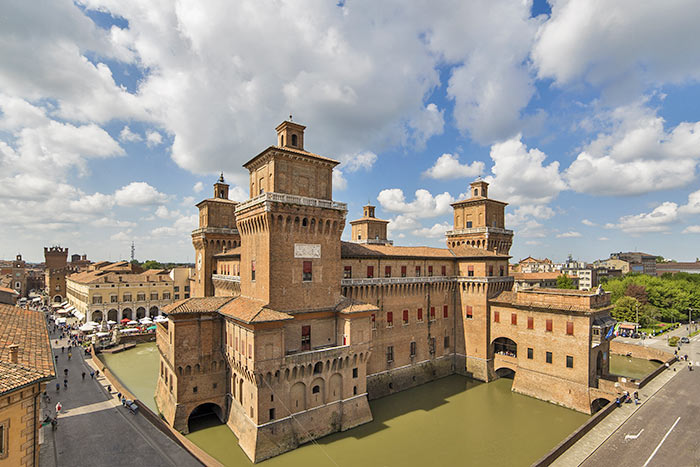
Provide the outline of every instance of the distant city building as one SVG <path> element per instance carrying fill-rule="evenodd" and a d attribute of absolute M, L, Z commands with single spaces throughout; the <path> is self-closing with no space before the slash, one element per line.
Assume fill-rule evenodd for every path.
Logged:
<path fill-rule="evenodd" d="M 658 276 L 668 273 L 674 274 L 680 272 L 692 274 L 700 274 L 700 260 L 695 262 L 665 262 L 656 264 L 656 272 Z"/>
<path fill-rule="evenodd" d="M 67 264 L 68 248 L 63 248 L 59 246 L 44 247 L 45 267 L 45 280 L 46 292 L 51 302 L 56 303 L 62 303 L 66 297 L 66 276 L 71 272 Z"/>
<path fill-rule="evenodd" d="M 534 287 L 545 288 L 557 288 L 557 278 L 563 274 L 560 272 L 535 272 L 531 273 L 513 273 L 515 284 L 518 290 Z M 573 286 L 578 289 L 579 287 L 579 277 L 575 276 L 570 276 Z"/>
<path fill-rule="evenodd" d="M 67 300 L 69 304 L 69 310 L 81 320 L 98 322 L 105 320 L 120 321 L 125 318 L 132 320 L 161 315 L 163 308 L 173 302 L 174 282 L 168 271 L 155 269 L 143 271 L 125 260 L 117 263 L 101 262 L 90 265 L 90 270 L 70 275 L 67 279 Z"/>
<path fill-rule="evenodd" d="M 6 282 L 0 280 L 0 304 L 15 305 L 19 297 L 19 293 L 7 285 L 10 285 L 10 281 Z"/>
<path fill-rule="evenodd" d="M 27 270 L 26 263 L 22 258 L 22 254 L 17 254 L 14 260 L 8 261 L 3 261 L 0 265 L 0 274 L 4 279 L 5 287 L 8 287 L 16 291 L 20 297 L 27 297 L 29 290 L 27 286 Z"/>
<path fill-rule="evenodd" d="M 539 259 L 529 256 L 518 263 L 517 273 L 552 273 L 561 270 L 562 265 L 553 263 L 549 258 Z"/>
<path fill-rule="evenodd" d="M 193 272 L 193 268 L 185 267 L 178 267 L 171 269 L 169 275 L 173 282 L 173 299 L 174 301 L 182 299 L 190 298 L 190 283 Z"/>
<path fill-rule="evenodd" d="M 611 253 L 610 260 L 618 260 L 626 262 L 628 264 L 627 268 L 619 268 L 625 270 L 626 269 L 632 273 L 640 273 L 655 276 L 656 274 L 656 256 L 640 252 L 621 252 L 617 253 Z M 614 262 L 612 265 L 614 268 Z"/>
<path fill-rule="evenodd" d="M 70 268 L 73 272 L 79 272 L 83 271 L 88 270 L 92 262 L 88 259 L 86 254 L 80 255 L 75 254 L 71 255 Z"/>
<path fill-rule="evenodd" d="M 0 466 L 39 466 L 40 433 L 42 415 L 40 397 L 45 390 L 48 382 L 56 377 L 54 363 L 44 313 L 4 304 L 0 304 Z"/>

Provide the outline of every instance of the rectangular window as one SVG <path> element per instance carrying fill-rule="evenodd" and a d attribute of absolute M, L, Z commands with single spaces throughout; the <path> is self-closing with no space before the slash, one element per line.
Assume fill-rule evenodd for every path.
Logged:
<path fill-rule="evenodd" d="M 174 286 L 174 292 L 179 292 L 179 286 Z"/>
<path fill-rule="evenodd" d="M 371 327 L 372 329 L 376 329 L 376 316 L 375 314 L 371 314 Z"/>
<path fill-rule="evenodd" d="M 419 322 L 423 322 L 423 312 L 422 308 L 419 308 L 417 311 L 417 321 Z"/>
<path fill-rule="evenodd" d="M 163 300 L 169 300 L 170 298 L 170 292 L 163 292 Z"/>
<path fill-rule="evenodd" d="M 137 301 L 145 301 L 145 293 L 138 293 L 137 296 Z"/>
<path fill-rule="evenodd" d="M 100 304 L 102 303 L 101 296 L 93 296 L 92 304 Z"/>
<path fill-rule="evenodd" d="M 412 358 L 416 356 L 416 342 L 410 342 L 410 357 Z"/>
<path fill-rule="evenodd" d="M 553 326 L 552 319 L 547 319 L 546 322 L 546 331 L 548 332 L 552 332 Z"/>
<path fill-rule="evenodd" d="M 367 266 L 367 278 L 373 278 L 374 276 L 374 267 L 372 266 Z"/>
<path fill-rule="evenodd" d="M 391 276 L 391 266 L 385 266 L 385 278 L 390 278 Z"/>
<path fill-rule="evenodd" d="M 552 362 L 552 352 L 546 352 L 546 363 L 551 364 Z"/>
<path fill-rule="evenodd" d="M 390 363 L 394 361 L 394 357 L 393 346 L 388 346 L 387 349 L 386 353 L 387 363 Z"/>
<path fill-rule="evenodd" d="M 566 367 L 569 368 L 573 368 L 573 356 L 566 356 Z"/>
<path fill-rule="evenodd" d="M 473 317 L 473 310 L 472 306 L 468 305 L 467 304 L 465 313 L 467 319 L 472 319 Z"/>
<path fill-rule="evenodd" d="M 190 286 L 188 285 L 186 286 L 184 286 L 184 290 L 185 292 L 189 292 L 190 290 Z"/>
<path fill-rule="evenodd" d="M 527 328 L 528 329 L 534 329 L 534 318 L 532 317 L 528 317 Z"/>
<path fill-rule="evenodd" d="M 472 221 L 467 221 L 466 224 L 466 228 L 472 228 Z"/>
<path fill-rule="evenodd" d="M 517 313 L 511 313 L 511 324 L 513 325 L 517 325 Z"/>
<path fill-rule="evenodd" d="M 533 359 L 534 353 L 533 348 L 528 348 L 527 351 L 527 358 L 529 359 Z"/>
<path fill-rule="evenodd" d="M 110 296 L 110 302 L 113 303 L 117 303 L 118 301 L 118 297 L 117 295 L 114 295 Z"/>
<path fill-rule="evenodd" d="M 435 320 L 435 307 L 430 307 L 430 320 L 433 321 Z"/>
<path fill-rule="evenodd" d="M 401 266 L 401 277 L 406 277 L 407 273 L 407 267 L 405 266 Z"/>
<path fill-rule="evenodd" d="M 449 315 L 448 310 L 448 305 L 444 305 L 443 308 L 443 318 L 448 318 Z"/>
<path fill-rule="evenodd" d="M 442 276 L 446 276 L 446 266 L 442 265 L 444 266 L 441 266 L 441 274 Z"/>
<path fill-rule="evenodd" d="M 274 420 L 275 418 L 275 410 L 274 408 L 270 408 L 269 411 L 269 418 L 270 420 Z"/>
<path fill-rule="evenodd" d="M 184 296 L 185 300 L 187 298 L 190 298 L 190 294 L 189 293 L 185 293 Z"/>
<path fill-rule="evenodd" d="M 504 266 L 500 266 L 499 273 L 500 276 L 504 276 L 505 274 L 505 268 Z"/>
<path fill-rule="evenodd" d="M 403 310 L 403 324 L 405 325 L 409 324 L 409 314 L 408 310 Z"/>
<path fill-rule="evenodd" d="M 428 266 L 428 276 L 431 277 L 433 276 L 433 266 Z"/>
<path fill-rule="evenodd" d="M 358 378 L 358 368 L 353 368 L 352 373 L 352 378 Z"/>
<path fill-rule="evenodd" d="M 302 279 L 304 282 L 308 282 L 312 281 L 312 262 L 310 261 L 303 261 L 303 270 Z"/>
<path fill-rule="evenodd" d="M 248 344 L 248 358 L 251 359 L 252 357 L 252 344 Z"/>
<path fill-rule="evenodd" d="M 567 322 L 566 327 L 566 334 L 569 335 L 573 335 L 574 333 L 574 323 L 572 322 Z"/>
<path fill-rule="evenodd" d="M 345 279 L 349 279 L 352 278 L 352 267 L 350 266 L 344 266 L 343 278 Z"/>
<path fill-rule="evenodd" d="M 387 327 L 393 327 L 393 312 L 387 312 Z"/>
<path fill-rule="evenodd" d="M 150 297 L 151 300 L 158 300 L 158 293 L 156 292 L 151 292 Z"/>
<path fill-rule="evenodd" d="M 488 276 L 493 276 L 493 273 L 494 269 L 493 265 L 489 265 L 488 270 Z"/>
<path fill-rule="evenodd" d="M 494 311 L 494 322 L 499 323 L 500 321 L 500 312 L 496 311 Z"/>
<path fill-rule="evenodd" d="M 415 269 L 415 275 L 416 277 L 420 277 L 421 275 L 421 268 L 420 266 L 416 266 Z"/>
<path fill-rule="evenodd" d="M 448 349 L 450 344 L 450 340 L 448 335 L 445 335 L 444 338 L 444 348 L 447 349 Z"/>
<path fill-rule="evenodd" d="M 255 260 L 252 260 L 251 263 L 251 281 L 255 281 L 256 273 L 255 275 L 256 269 L 256 267 Z"/>
<path fill-rule="evenodd" d="M 468 266 L 468 277 L 473 277 L 474 275 L 474 266 Z"/>
<path fill-rule="evenodd" d="M 301 329 L 301 350 L 306 351 L 310 350 L 311 346 L 311 340 L 310 336 L 311 330 L 311 325 L 303 325 Z"/>
<path fill-rule="evenodd" d="M 179 294 L 175 293 L 177 294 L 174 294 L 174 298 L 175 300 L 179 300 Z"/>

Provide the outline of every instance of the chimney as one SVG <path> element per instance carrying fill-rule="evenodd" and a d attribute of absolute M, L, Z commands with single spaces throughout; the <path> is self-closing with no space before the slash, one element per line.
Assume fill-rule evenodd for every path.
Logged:
<path fill-rule="evenodd" d="M 17 344 L 13 344 L 9 346 L 10 352 L 10 357 L 11 363 L 17 364 L 18 362 L 18 355 L 19 347 Z"/>

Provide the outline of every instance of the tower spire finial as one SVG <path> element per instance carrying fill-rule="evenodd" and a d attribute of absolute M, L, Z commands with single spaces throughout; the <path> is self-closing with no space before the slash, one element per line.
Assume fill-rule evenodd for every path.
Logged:
<path fill-rule="evenodd" d="M 289 116 L 289 121 L 293 121 L 293 118 L 291 112 Z"/>
<path fill-rule="evenodd" d="M 220 182 L 218 183 L 222 183 L 226 182 L 224 180 L 223 170 L 220 175 L 220 177 L 218 181 Z"/>

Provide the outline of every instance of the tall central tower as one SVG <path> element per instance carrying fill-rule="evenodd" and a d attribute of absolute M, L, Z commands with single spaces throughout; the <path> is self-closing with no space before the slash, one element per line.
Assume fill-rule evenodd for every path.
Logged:
<path fill-rule="evenodd" d="M 241 295 L 259 300 L 280 311 L 311 310 L 330 309 L 340 301 L 340 237 L 344 227 L 347 209 L 345 204 L 332 201 L 332 170 L 339 162 L 304 150 L 304 126 L 287 120 L 276 128 L 278 145 L 269 147 L 244 165 L 250 172 L 250 200 L 236 206 L 236 218 L 242 241 L 241 256 Z"/>

